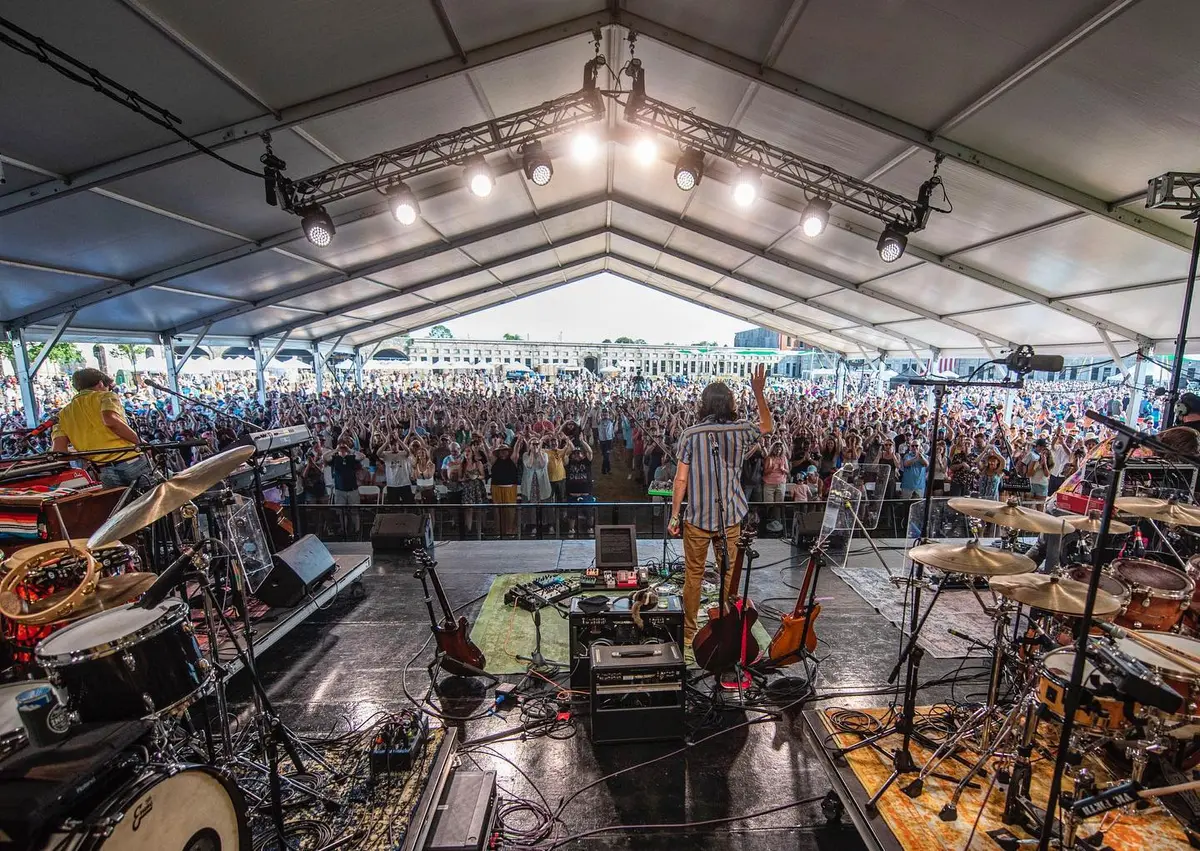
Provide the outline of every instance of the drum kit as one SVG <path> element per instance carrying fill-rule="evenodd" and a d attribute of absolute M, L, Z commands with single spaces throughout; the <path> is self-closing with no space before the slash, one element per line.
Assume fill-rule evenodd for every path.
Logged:
<path fill-rule="evenodd" d="M 200 536 L 195 501 L 217 486 L 255 450 L 241 446 L 210 458 L 157 485 L 116 511 L 89 539 L 50 542 L 18 551 L 5 565 L 0 581 L 0 612 L 8 630 L 37 628 L 31 659 L 46 677 L 0 686 L 0 755 L 9 755 L 25 746 L 26 736 L 17 711 L 17 695 L 47 683 L 58 693 L 50 727 L 68 736 L 76 726 L 130 722 L 150 723 L 150 737 L 141 771 L 99 805 L 99 809 L 52 838 L 47 848 L 138 848 L 185 847 L 187 839 L 207 830 L 220 840 L 214 848 L 250 849 L 246 803 L 270 812 L 277 832 L 283 836 L 281 788 L 322 800 L 299 753 L 325 764 L 280 722 L 255 671 L 250 624 L 245 604 L 238 604 L 239 627 L 226 610 L 227 589 L 241 594 L 246 587 L 238 549 L 229 545 L 232 494 L 208 495 L 214 535 Z M 154 522 L 167 517 L 192 525 L 193 541 L 167 569 L 157 574 L 101 566 L 130 557 L 125 541 Z M 250 676 L 255 709 L 251 734 L 235 736 L 224 694 L 232 652 Z M 131 821 L 119 815 L 144 811 L 144 818 L 163 829 L 122 838 Z M 287 776 L 279 771 L 280 746 L 296 770 Z M 191 599 L 203 602 L 203 621 L 194 620 Z M 213 725 L 208 698 L 214 698 L 217 716 Z M 184 597 L 167 596 L 180 588 Z"/>
<path fill-rule="evenodd" d="M 1002 527 L 999 546 L 985 546 L 975 539 L 965 544 L 927 543 L 909 550 L 912 561 L 946 573 L 986 578 L 994 599 L 991 604 L 975 592 L 994 625 L 991 677 L 986 700 L 933 754 L 904 792 L 916 798 L 935 768 L 967 749 L 978 756 L 956 787 L 940 816 L 954 821 L 960 796 L 990 764 L 1007 779 L 1005 821 L 1038 830 L 1045 815 L 1029 799 L 1032 758 L 1046 740 L 1036 738 L 1040 721 L 1061 724 L 1066 714 L 1066 698 L 1093 565 L 1072 563 L 1050 574 L 1035 573 L 1035 562 L 1018 552 L 1020 533 L 1098 535 L 1099 516 L 1055 516 L 1008 502 L 952 497 L 949 507 L 977 521 L 972 525 L 977 537 L 983 522 Z M 1104 565 L 1094 605 L 1085 664 L 1085 696 L 1074 717 L 1075 730 L 1066 746 L 1074 758 L 1077 787 L 1092 781 L 1088 771 L 1078 767 L 1083 754 L 1116 754 L 1119 772 L 1140 784 L 1153 755 L 1170 762 L 1173 770 L 1192 768 L 1200 759 L 1200 637 L 1195 628 L 1200 601 L 1196 592 L 1200 558 L 1193 558 L 1185 571 L 1148 557 L 1116 557 Z M 1138 497 L 1117 499 L 1116 508 L 1127 519 L 1200 527 L 1200 508 L 1167 500 Z M 1135 526 L 1113 519 L 1109 532 L 1128 536 Z M 1063 847 L 1072 847 L 1076 825 L 1067 816 Z M 1001 702 L 1001 684 L 1007 679 L 1015 699 Z M 1200 837 L 1189 823 L 1183 825 L 1190 835 Z"/>

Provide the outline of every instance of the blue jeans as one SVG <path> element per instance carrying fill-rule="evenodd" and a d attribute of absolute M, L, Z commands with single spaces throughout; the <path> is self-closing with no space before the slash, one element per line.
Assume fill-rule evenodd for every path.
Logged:
<path fill-rule="evenodd" d="M 138 479 L 149 474 L 152 470 L 148 461 L 144 456 L 140 456 L 125 461 L 102 466 L 99 471 L 99 476 L 101 483 L 110 488 L 134 485 Z"/>

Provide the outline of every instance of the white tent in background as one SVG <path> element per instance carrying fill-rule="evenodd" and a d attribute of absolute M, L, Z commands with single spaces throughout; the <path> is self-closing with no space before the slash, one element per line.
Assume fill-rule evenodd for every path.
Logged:
<path fill-rule="evenodd" d="M 621 370 L 618 366 L 606 366 L 602 367 L 598 370 L 599 374 L 604 375 L 619 373 Z"/>
<path fill-rule="evenodd" d="M 532 371 L 530 368 L 520 363 L 510 362 L 503 365 L 504 372 L 512 372 L 531 373 Z"/>
<path fill-rule="evenodd" d="M 235 357 L 233 358 L 222 358 L 215 361 L 213 367 L 214 371 L 243 372 L 248 371 L 253 372 L 256 367 L 254 360 L 247 357 Z"/>
<path fill-rule="evenodd" d="M 815 377 L 836 375 L 836 370 L 828 368 L 818 368 L 811 370 L 810 375 Z"/>

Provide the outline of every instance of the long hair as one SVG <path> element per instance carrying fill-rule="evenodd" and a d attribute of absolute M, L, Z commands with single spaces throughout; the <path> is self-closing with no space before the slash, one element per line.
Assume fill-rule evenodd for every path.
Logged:
<path fill-rule="evenodd" d="M 710 384 L 703 390 L 700 398 L 699 417 L 700 421 L 709 420 L 721 423 L 728 423 L 736 420 L 736 410 L 734 397 L 732 392 L 726 384 L 718 381 Z"/>

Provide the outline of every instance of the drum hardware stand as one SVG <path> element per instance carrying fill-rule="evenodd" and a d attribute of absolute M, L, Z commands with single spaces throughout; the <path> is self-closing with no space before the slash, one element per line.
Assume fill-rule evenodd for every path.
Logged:
<path fill-rule="evenodd" d="M 1089 419 L 1107 426 L 1117 432 L 1112 444 L 1113 467 L 1106 493 L 1083 613 L 1081 617 L 1076 644 L 1076 652 L 1066 696 L 1065 711 L 1058 752 L 1047 803 L 1047 815 L 1043 823 L 1038 844 L 1039 851 L 1048 851 L 1053 833 L 1054 814 L 1060 803 L 1063 776 L 1066 770 L 1076 713 L 1081 702 L 1087 644 L 1103 565 L 1102 558 L 1110 539 L 1110 526 L 1120 485 L 1130 452 L 1141 444 L 1200 467 L 1200 458 L 1170 449 L 1157 440 L 1125 424 L 1089 409 L 1085 414 Z"/>

